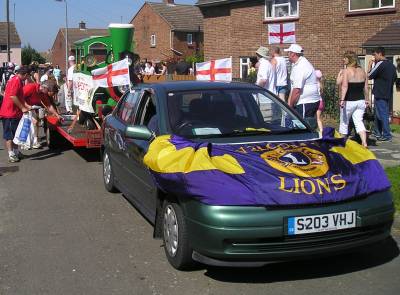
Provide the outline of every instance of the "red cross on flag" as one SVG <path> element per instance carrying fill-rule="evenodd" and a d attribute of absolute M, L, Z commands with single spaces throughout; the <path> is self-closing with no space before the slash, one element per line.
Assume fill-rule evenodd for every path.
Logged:
<path fill-rule="evenodd" d="M 226 58 L 224 59 L 213 60 L 206 62 L 200 63 L 196 63 L 196 80 L 209 81 L 232 81 L 232 58 Z"/>
<path fill-rule="evenodd" d="M 127 58 L 120 61 L 110 64 L 106 67 L 101 68 L 91 71 L 93 80 L 94 87 L 110 87 L 117 86 L 130 85 L 129 68 L 129 63 Z"/>
<path fill-rule="evenodd" d="M 283 23 L 279 24 L 270 24 L 268 25 L 269 37 L 269 44 L 277 44 L 292 43 L 296 43 L 295 32 L 295 23 Z"/>

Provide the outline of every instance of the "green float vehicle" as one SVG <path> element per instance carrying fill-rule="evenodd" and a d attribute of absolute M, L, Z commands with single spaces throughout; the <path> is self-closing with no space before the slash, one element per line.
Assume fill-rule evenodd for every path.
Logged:
<path fill-rule="evenodd" d="M 90 79 L 92 75 L 91 71 L 108 66 L 115 62 L 128 58 L 130 67 L 129 68 L 131 83 L 135 83 L 140 82 L 134 72 L 134 64 L 139 60 L 139 56 L 134 53 L 134 46 L 133 39 L 134 29 L 132 24 L 110 24 L 108 29 L 109 31 L 109 36 L 95 36 L 79 40 L 74 43 L 74 47 L 76 63 L 76 68 L 73 75 L 78 74 L 83 80 L 87 78 Z M 102 111 L 105 107 L 112 108 L 116 105 L 122 95 L 129 86 L 107 87 L 106 89 L 101 87 L 88 89 L 87 95 L 84 99 L 89 110 L 85 110 L 85 114 L 90 117 L 83 120 L 80 117 L 81 124 L 74 124 L 74 129 L 69 128 L 74 120 L 76 116 L 64 116 L 64 121 L 60 122 L 54 117 L 47 117 L 48 126 L 47 139 L 49 147 L 54 147 L 59 144 L 61 139 L 65 138 L 75 147 L 99 148 L 102 143 L 102 139 L 100 127 L 102 119 Z"/>

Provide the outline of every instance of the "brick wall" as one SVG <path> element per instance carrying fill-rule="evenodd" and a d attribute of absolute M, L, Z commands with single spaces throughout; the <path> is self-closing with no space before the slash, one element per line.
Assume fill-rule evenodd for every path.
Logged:
<path fill-rule="evenodd" d="M 198 53 L 202 53 L 203 51 L 203 33 L 189 33 L 192 34 L 192 45 L 187 44 L 187 36 L 188 32 L 174 32 L 173 37 L 173 41 L 174 49 L 178 50 L 178 51 L 183 53 L 183 56 L 188 56 L 195 55 L 198 51 Z"/>
<path fill-rule="evenodd" d="M 194 42 L 192 46 L 188 46 L 186 37 L 187 33 L 185 32 L 171 32 L 171 28 L 169 24 L 152 9 L 150 5 L 144 4 L 140 11 L 139 11 L 131 22 L 135 28 L 134 38 L 136 46 L 136 53 L 138 53 L 141 59 L 154 60 L 160 61 L 169 59 L 177 56 L 171 49 L 171 47 L 182 53 L 184 57 L 195 53 L 197 47 L 196 40 L 200 41 L 199 47 L 202 52 L 203 46 L 203 38 L 202 33 L 198 36 L 199 33 L 193 33 L 193 40 Z M 156 34 L 156 46 L 151 47 L 150 43 L 151 35 Z"/>
<path fill-rule="evenodd" d="M 60 29 L 56 37 L 51 50 L 51 59 L 50 61 L 54 66 L 58 64 L 60 68 L 63 73 L 66 73 L 65 66 L 65 36 L 61 33 Z"/>
<path fill-rule="evenodd" d="M 144 59 L 153 60 L 165 60 L 172 57 L 173 53 L 170 49 L 170 27 L 168 23 L 156 13 L 154 11 L 148 4 L 144 4 L 144 5 L 131 22 L 135 28 L 134 38 L 136 46 L 135 50 L 142 60 Z M 156 46 L 151 48 L 151 35 L 156 34 Z"/>
<path fill-rule="evenodd" d="M 400 19 L 400 0 L 395 0 L 397 13 L 351 16 L 346 16 L 348 9 L 348 0 L 337 1 L 301 0 L 299 4 L 300 17 L 296 22 L 296 34 L 297 42 L 304 47 L 306 57 L 318 68 L 328 75 L 336 75 L 342 65 L 342 53 L 347 50 L 353 50 L 360 54 L 364 53 L 360 47 L 366 40 L 393 21 Z M 239 77 L 239 56 L 253 56 L 256 49 L 261 45 L 268 46 L 267 32 L 267 26 L 264 22 L 265 0 L 252 0 L 243 2 L 208 8 L 201 8 L 204 16 L 204 44 L 205 60 L 233 56 L 234 77 Z"/>

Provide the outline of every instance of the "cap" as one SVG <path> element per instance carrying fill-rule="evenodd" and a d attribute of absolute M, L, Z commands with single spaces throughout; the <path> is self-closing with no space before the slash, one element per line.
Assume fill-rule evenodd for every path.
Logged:
<path fill-rule="evenodd" d="M 68 59 L 68 61 L 75 61 L 75 57 L 73 56 L 69 56 Z"/>
<path fill-rule="evenodd" d="M 285 52 L 289 52 L 298 53 L 298 54 L 303 53 L 303 49 L 300 45 L 296 44 L 291 44 L 289 48 L 288 49 L 284 49 Z"/>
<path fill-rule="evenodd" d="M 262 46 L 258 48 L 256 52 L 256 54 L 257 54 L 263 57 L 268 58 L 269 56 L 269 49 L 265 47 Z"/>

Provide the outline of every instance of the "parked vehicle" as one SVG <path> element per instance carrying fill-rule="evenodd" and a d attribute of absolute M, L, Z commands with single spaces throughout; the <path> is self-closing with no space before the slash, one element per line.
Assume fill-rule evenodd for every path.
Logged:
<path fill-rule="evenodd" d="M 318 145 L 319 136 L 310 126 L 283 102 L 265 90 L 254 85 L 242 83 L 172 82 L 138 85 L 133 92 L 126 92 L 112 113 L 104 119 L 103 172 L 105 188 L 111 192 L 121 191 L 154 226 L 154 238 L 163 238 L 166 257 L 174 268 L 183 269 L 191 266 L 194 261 L 212 265 L 233 266 L 258 266 L 273 261 L 291 260 L 343 252 L 366 246 L 389 237 L 394 213 L 393 201 L 389 190 L 362 195 L 353 195 L 345 200 L 302 204 L 242 205 L 214 205 L 198 197 L 189 196 L 190 184 L 178 183 L 168 191 L 162 189 L 143 161 L 152 141 L 156 141 L 159 136 L 172 134 L 195 143 L 210 142 L 213 147 L 224 146 L 258 148 L 256 143 L 285 143 L 286 147 L 297 142 L 301 147 L 309 143 Z M 290 187 L 284 182 L 278 189 L 294 199 L 297 190 L 303 189 L 307 196 L 318 183 L 322 195 L 343 189 L 346 180 L 322 178 L 307 180 L 308 185 Z M 278 155 L 272 155 L 270 159 L 286 157 L 284 169 L 293 163 L 309 167 L 309 157 L 299 152 L 282 153 Z M 319 166 L 322 156 L 317 155 L 312 162 Z M 206 180 L 198 185 L 200 190 L 209 184 Z M 341 166 L 345 160 L 341 155 L 336 165 Z M 258 185 L 267 187 L 268 180 Z M 214 186 L 206 188 L 213 193 Z M 179 186 L 189 185 L 181 190 Z M 177 195 L 170 191 L 180 191 Z M 299 177 L 297 183 L 304 181 Z"/>

